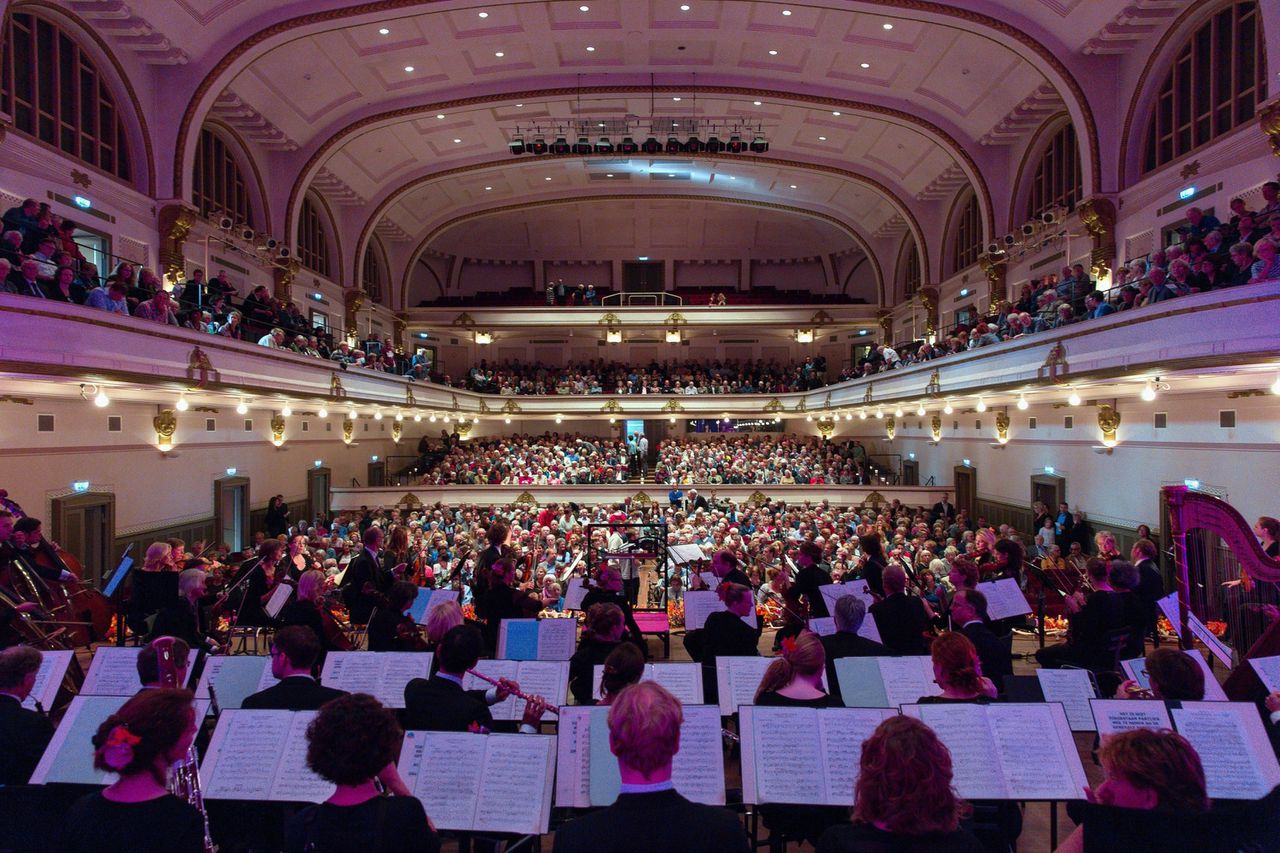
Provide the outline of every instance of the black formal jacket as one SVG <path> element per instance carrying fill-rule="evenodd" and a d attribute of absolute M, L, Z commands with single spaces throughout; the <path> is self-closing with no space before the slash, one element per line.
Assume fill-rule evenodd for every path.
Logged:
<path fill-rule="evenodd" d="M 641 648 L 647 659 L 648 655 L 647 645 L 639 627 L 634 618 L 632 607 L 622 592 L 609 592 L 593 586 L 584 597 L 581 606 L 582 612 L 587 612 L 592 605 L 599 603 L 614 603 L 622 609 L 624 616 L 624 620 L 629 638 Z"/>
<path fill-rule="evenodd" d="M 175 604 L 160 611 L 155 618 L 149 638 L 153 640 L 158 637 L 169 636 L 181 639 L 194 649 L 205 649 L 210 635 L 207 631 L 207 618 L 200 604 L 193 608 L 184 598 Z"/>
<path fill-rule="evenodd" d="M 749 846 L 743 825 L 735 815 L 725 809 L 691 802 L 674 790 L 639 794 L 621 794 L 613 805 L 571 821 L 558 828 L 552 853 L 747 853 Z"/>
<path fill-rule="evenodd" d="M 810 564 L 800 568 L 793 583 L 792 588 L 793 593 L 804 596 L 808 603 L 810 617 L 826 617 L 830 615 L 826 602 L 821 593 L 819 587 L 833 583 L 830 574 L 818 566 Z"/>
<path fill-rule="evenodd" d="M 379 591 L 386 591 L 381 567 L 366 548 L 362 548 L 359 554 L 351 560 L 343 577 L 341 586 L 344 601 L 348 607 L 351 623 L 367 625 L 370 617 L 377 603 L 363 592 L 366 582 L 372 582 Z"/>
<path fill-rule="evenodd" d="M 875 620 L 883 642 L 892 655 L 924 655 L 929 653 L 923 635 L 929 624 L 923 600 L 900 592 L 889 596 L 871 606 L 869 613 Z"/>
<path fill-rule="evenodd" d="M 569 688 L 576 704 L 583 705 L 597 704 L 593 695 L 594 667 L 605 663 L 608 656 L 620 643 L 608 642 L 584 636 L 569 663 Z"/>
<path fill-rule="evenodd" d="M 1158 600 L 1165 595 L 1164 579 L 1154 561 L 1147 559 L 1136 564 L 1140 574 L 1140 581 L 1135 591 L 1142 608 L 1147 630 L 1154 630 L 1157 620 Z"/>
<path fill-rule="evenodd" d="M 242 709 L 259 710 L 288 710 L 292 711 L 317 710 L 322 705 L 333 699 L 346 695 L 345 691 L 324 686 L 314 679 L 306 676 L 291 676 L 266 689 L 246 697 L 242 704 Z"/>
<path fill-rule="evenodd" d="M 404 729 L 410 730 L 466 732 L 471 724 L 475 723 L 491 730 L 494 720 L 484 697 L 484 692 L 476 690 L 466 691 L 458 684 L 436 674 L 427 679 L 413 679 L 406 685 L 405 696 Z"/>
<path fill-rule="evenodd" d="M 854 633 L 837 631 L 837 633 L 820 638 L 825 652 L 828 689 L 831 696 L 842 703 L 842 696 L 836 673 L 835 662 L 838 658 L 851 657 L 869 657 L 890 656 L 890 652 L 884 645 Z"/>
<path fill-rule="evenodd" d="M 47 718 L 37 712 L 24 708 L 16 697 L 0 694 L 0 785 L 26 785 L 55 731 Z"/>
<path fill-rule="evenodd" d="M 983 675 L 991 679 L 997 687 L 1002 689 L 1003 679 L 1012 673 L 1012 662 L 1010 653 L 1005 643 L 993 632 L 989 626 L 980 622 L 972 622 L 959 629 L 974 645 L 980 661 Z"/>

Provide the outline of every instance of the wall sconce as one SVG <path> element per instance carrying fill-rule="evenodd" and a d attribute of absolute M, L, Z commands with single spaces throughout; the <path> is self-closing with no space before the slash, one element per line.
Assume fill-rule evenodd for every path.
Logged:
<path fill-rule="evenodd" d="M 397 421 L 392 423 L 391 428 L 391 437 L 394 443 L 399 443 L 402 433 L 402 424 Z"/>
<path fill-rule="evenodd" d="M 932 440 L 935 444 L 940 442 L 942 438 L 942 420 L 940 416 L 936 414 L 932 417 L 931 424 L 931 428 Z"/>
<path fill-rule="evenodd" d="M 491 332 L 477 331 L 475 334 L 475 343 L 478 345 L 488 345 L 492 343 L 493 337 Z"/>
<path fill-rule="evenodd" d="M 285 428 L 286 422 L 284 417 L 280 414 L 276 414 L 271 418 L 270 427 L 272 436 L 271 440 L 272 444 L 278 448 L 284 444 L 285 438 Z"/>
<path fill-rule="evenodd" d="M 171 409 L 162 409 L 153 419 L 153 425 L 156 435 L 158 448 L 163 454 L 173 449 L 173 439 L 176 432 L 177 420 L 175 412 Z"/>
<path fill-rule="evenodd" d="M 802 344 L 811 344 L 814 340 L 814 331 L 811 329 L 799 329 L 795 334 L 796 342 Z"/>
<path fill-rule="evenodd" d="M 887 438 L 889 441 L 893 441 L 896 434 L 896 423 L 893 417 L 887 419 L 885 425 Z"/>
<path fill-rule="evenodd" d="M 617 344 L 621 343 L 623 338 L 621 330 L 616 328 L 610 328 L 606 330 L 606 342 L 610 344 Z"/>
<path fill-rule="evenodd" d="M 680 344 L 682 340 L 681 330 L 677 329 L 668 329 L 665 334 L 666 343 L 671 344 Z"/>
<path fill-rule="evenodd" d="M 349 445 L 352 443 L 354 430 L 354 421 L 346 418 L 342 423 L 342 439 L 345 444 Z"/>
<path fill-rule="evenodd" d="M 1102 434 L 1102 445 L 1107 448 L 1113 448 L 1118 444 L 1117 431 L 1122 419 L 1119 413 L 1111 405 L 1101 404 L 1098 409 L 1097 418 L 1098 424 Z"/>
<path fill-rule="evenodd" d="M 1007 412 L 1001 411 L 996 413 L 995 417 L 996 431 L 996 437 L 998 442 L 1003 445 L 1009 441 L 1009 435 L 1010 419 Z"/>

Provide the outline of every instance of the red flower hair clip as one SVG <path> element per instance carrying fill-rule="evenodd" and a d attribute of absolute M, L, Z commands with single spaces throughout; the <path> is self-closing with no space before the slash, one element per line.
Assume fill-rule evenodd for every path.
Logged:
<path fill-rule="evenodd" d="M 106 765 L 115 770 L 119 770 L 127 766 L 132 761 L 134 748 L 141 742 L 141 737 L 130 732 L 126 726 L 122 724 L 114 727 L 109 733 L 103 748 L 103 760 Z"/>
<path fill-rule="evenodd" d="M 793 637 L 787 637 L 782 640 L 781 645 L 784 657 L 790 657 L 794 652 L 796 648 L 796 639 Z"/>

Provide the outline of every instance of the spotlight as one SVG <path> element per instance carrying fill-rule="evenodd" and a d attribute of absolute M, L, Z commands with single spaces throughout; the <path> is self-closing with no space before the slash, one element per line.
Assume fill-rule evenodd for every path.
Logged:
<path fill-rule="evenodd" d="M 536 155 L 541 155 L 546 154 L 548 150 L 548 146 L 544 136 L 539 133 L 528 146 L 528 151 Z"/>
<path fill-rule="evenodd" d="M 595 144 L 595 149 L 596 153 L 613 153 L 614 147 L 609 138 L 602 136 Z"/>
<path fill-rule="evenodd" d="M 639 149 L 639 147 L 631 136 L 625 136 L 619 144 L 618 147 L 618 152 L 622 154 L 635 154 Z"/>
<path fill-rule="evenodd" d="M 641 152 L 651 155 L 659 153 L 663 150 L 663 147 L 654 136 L 649 136 L 641 146 Z"/>
<path fill-rule="evenodd" d="M 761 134 L 757 134 L 750 144 L 750 152 L 757 154 L 762 154 L 768 152 L 769 148 L 769 144 L 766 138 Z"/>
<path fill-rule="evenodd" d="M 357 410 L 353 407 L 348 410 L 348 418 L 351 420 L 356 420 L 358 416 Z"/>
<path fill-rule="evenodd" d="M 550 145 L 550 153 L 554 155 L 568 155 L 572 149 L 565 136 L 559 134 Z"/>
<path fill-rule="evenodd" d="M 593 149 L 589 138 L 585 136 L 579 136 L 572 150 L 575 155 L 587 155 L 591 153 Z"/>
<path fill-rule="evenodd" d="M 739 154 L 744 152 L 748 147 L 739 134 L 732 134 L 726 146 L 727 150 L 731 153 Z"/>
<path fill-rule="evenodd" d="M 706 151 L 713 154 L 722 153 L 725 149 L 725 145 L 715 134 L 710 135 L 706 144 Z"/>

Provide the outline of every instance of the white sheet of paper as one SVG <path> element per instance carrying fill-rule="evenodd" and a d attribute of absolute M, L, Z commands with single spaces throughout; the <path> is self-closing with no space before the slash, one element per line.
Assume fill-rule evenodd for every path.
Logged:
<path fill-rule="evenodd" d="M 594 706 L 569 706 L 561 709 L 557 730 L 557 749 L 555 787 L 555 803 L 558 807 L 583 808 L 590 806 L 590 723 Z"/>
<path fill-rule="evenodd" d="M 1229 701 L 1221 685 L 1217 680 L 1203 655 L 1199 651 L 1192 649 L 1184 649 L 1183 653 L 1194 659 L 1204 673 L 1204 698 L 1208 701 Z M 1122 669 L 1128 677 L 1136 681 L 1144 688 L 1150 688 L 1149 676 L 1146 671 L 1144 657 L 1121 661 Z"/>
<path fill-rule="evenodd" d="M 239 709 L 246 697 L 279 683 L 271 671 L 271 657 L 245 655 L 225 656 L 207 656 L 195 693 L 198 699 L 210 699 L 209 686 L 212 681 L 220 709 Z"/>
<path fill-rule="evenodd" d="M 1090 704 L 1099 736 L 1104 736 L 1144 728 L 1156 730 L 1161 729 L 1171 729 L 1172 725 L 1166 705 L 1160 700 L 1109 699 L 1093 699 Z"/>
<path fill-rule="evenodd" d="M 35 710 L 37 700 L 46 711 L 52 709 L 67 669 L 75 653 L 71 650 L 41 651 L 41 663 L 36 675 L 36 681 L 31 693 L 22 701 L 22 706 L 29 710 Z"/>
<path fill-rule="evenodd" d="M 682 565 L 707 559 L 707 558 L 701 547 L 695 544 L 686 544 L 668 546 L 668 554 L 677 565 Z"/>
<path fill-rule="evenodd" d="M 708 590 L 687 590 L 684 595 L 685 617 L 686 631 L 699 630 L 703 628 L 707 619 L 711 613 L 724 611 L 728 610 L 715 591 Z M 754 606 L 747 616 L 740 617 L 742 621 L 754 628 L 759 624 Z"/>
<path fill-rule="evenodd" d="M 80 694 L 89 695 L 133 696 L 142 686 L 137 673 L 137 659 L 142 647 L 99 646 L 96 650 Z M 191 649 L 187 661 L 187 682 L 189 683 L 193 667 L 198 656 L 198 650 Z"/>
<path fill-rule="evenodd" d="M 495 679 L 505 678 L 517 682 L 522 692 L 531 695 L 540 695 L 550 703 L 559 706 L 564 705 L 567 700 L 569 661 L 520 661 L 483 659 L 473 669 L 477 672 Z M 526 702 L 513 695 L 489 707 L 494 720 L 517 721 L 522 719 Z M 493 685 L 468 673 L 463 680 L 464 689 L 488 690 Z M 543 720 L 554 718 L 548 711 L 543 713 Z"/>
<path fill-rule="evenodd" d="M 582 610 L 582 603 L 588 591 L 584 578 L 570 578 L 564 592 L 564 597 L 565 601 L 564 606 L 564 610 Z"/>
<path fill-rule="evenodd" d="M 282 583 L 276 587 L 264 608 L 268 616 L 275 619 L 291 597 L 294 590 L 293 585 Z"/>
<path fill-rule="evenodd" d="M 1252 658 L 1248 661 L 1269 693 L 1280 691 L 1280 656 L 1270 656 L 1272 657 Z"/>
<path fill-rule="evenodd" d="M 1232 651 L 1224 642 L 1211 632 L 1208 628 L 1194 613 L 1188 610 L 1188 626 L 1193 636 L 1200 641 L 1211 654 L 1229 668 L 1233 666 Z M 1172 626 L 1175 634 L 1181 637 L 1181 623 L 1178 594 L 1176 591 L 1156 601 L 1159 609 Z"/>
<path fill-rule="evenodd" d="M 737 713 L 740 706 L 754 704 L 755 695 L 766 670 L 778 658 L 772 657 L 722 656 L 716 658 L 716 670 L 719 704 L 722 715 L 726 716 Z M 822 687 L 827 690 L 825 668 L 822 677 Z"/>
<path fill-rule="evenodd" d="M 1280 769 L 1257 709 L 1252 703 L 1186 702 L 1171 711 L 1176 730 L 1189 741 L 1199 755 L 1205 772 L 1207 793 L 1210 798 L 1254 800 L 1261 799 L 1280 783 Z"/>
<path fill-rule="evenodd" d="M 994 620 L 1005 619 L 1031 613 L 1032 609 L 1018 585 L 1017 579 L 1003 578 L 992 581 L 981 582 L 976 587 L 987 597 L 989 617 Z"/>
<path fill-rule="evenodd" d="M 562 584 L 568 579 L 572 577 L 573 573 L 582 560 L 584 555 L 581 553 L 571 561 L 560 575 L 559 579 Z"/>
<path fill-rule="evenodd" d="M 306 728 L 315 716 L 315 711 L 231 710 L 220 716 L 201 768 L 206 797 L 213 799 L 242 799 L 320 803 L 332 795 L 335 788 L 306 766 Z"/>
<path fill-rule="evenodd" d="M 1097 697 L 1089 671 L 1072 669 L 1038 669 L 1036 673 L 1046 702 L 1057 702 L 1062 704 L 1072 731 L 1096 731 L 1096 726 L 1089 702 Z"/>
<path fill-rule="evenodd" d="M 323 685 L 353 693 L 358 692 L 372 694 L 388 708 L 405 708 L 404 688 L 411 679 L 429 677 L 432 653 L 414 652 L 358 652 L 330 652 L 326 657 L 321 677 Z"/>
<path fill-rule="evenodd" d="M 836 627 L 834 617 L 811 617 L 808 622 L 809 630 L 820 636 L 829 636 L 836 633 Z M 875 620 L 866 620 L 872 622 Z"/>
<path fill-rule="evenodd" d="M 701 667 L 699 663 L 673 662 L 659 662 L 645 665 L 641 680 L 657 682 L 670 692 L 684 705 L 703 705 L 703 689 Z M 600 700 L 603 669 L 603 665 L 598 664 L 593 666 L 593 696 Z"/>

